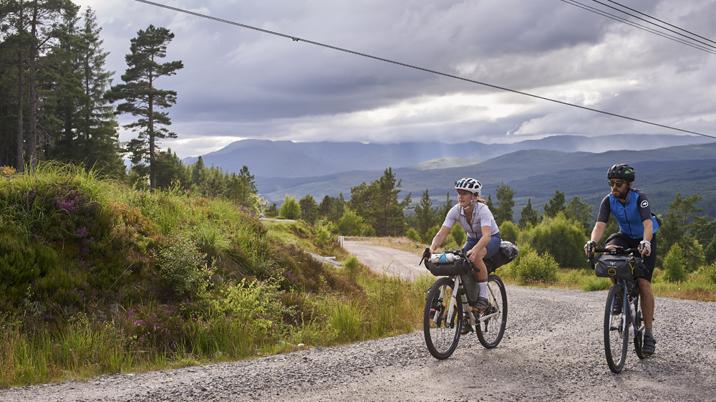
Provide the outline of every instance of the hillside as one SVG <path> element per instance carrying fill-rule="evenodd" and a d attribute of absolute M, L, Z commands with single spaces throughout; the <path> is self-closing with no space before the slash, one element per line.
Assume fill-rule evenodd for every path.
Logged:
<path fill-rule="evenodd" d="M 417 322 L 417 312 L 411 309 L 423 297 L 410 286 L 371 275 L 356 262 L 348 270 L 318 263 L 309 253 L 346 256 L 330 233 L 317 236 L 316 229 L 301 222 L 266 224 L 229 201 L 176 192 L 142 192 L 117 182 L 100 180 L 78 168 L 41 165 L 35 173 L 15 174 L 10 170 L 0 170 L 0 293 L 0 345 L 0 387 L 136 370 L 189 365 L 207 361 L 235 359 L 292 350 L 298 345 L 328 345 L 407 331 Z M 387 313 L 378 311 L 388 291 L 392 300 L 403 300 Z"/>

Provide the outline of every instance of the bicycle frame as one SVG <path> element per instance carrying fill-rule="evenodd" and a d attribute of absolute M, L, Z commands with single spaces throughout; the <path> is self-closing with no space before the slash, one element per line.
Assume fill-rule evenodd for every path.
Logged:
<path fill-rule="evenodd" d="M 463 285 L 461 277 L 458 274 L 450 277 L 454 282 L 453 290 L 450 296 L 450 301 L 446 317 L 452 317 L 458 302 L 458 295 L 460 290 Z M 463 309 L 467 314 L 470 321 L 470 325 L 474 327 L 477 321 L 483 322 L 501 313 L 501 309 L 499 309 L 494 313 L 487 315 L 481 315 L 479 319 L 476 319 L 471 309 Z M 494 302 L 496 298 L 492 289 L 488 287 L 490 300 Z M 443 290 L 441 289 L 440 298 L 444 300 L 445 295 L 443 294 Z M 436 324 L 440 318 L 436 315 L 433 319 Z M 465 305 L 468 305 L 467 300 L 461 300 L 459 301 Z"/>

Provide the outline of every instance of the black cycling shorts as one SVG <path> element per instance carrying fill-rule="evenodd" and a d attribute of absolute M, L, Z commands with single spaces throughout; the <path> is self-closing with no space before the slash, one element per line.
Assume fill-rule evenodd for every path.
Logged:
<path fill-rule="evenodd" d="M 657 248 L 656 241 L 656 235 L 653 235 L 651 242 L 651 254 L 644 259 L 644 264 L 640 264 L 637 268 L 635 274 L 635 278 L 643 278 L 650 282 L 651 282 L 656 260 L 656 252 Z M 642 239 L 632 239 L 623 233 L 619 232 L 611 235 L 606 239 L 606 244 L 616 245 L 625 248 L 637 248 Z"/>

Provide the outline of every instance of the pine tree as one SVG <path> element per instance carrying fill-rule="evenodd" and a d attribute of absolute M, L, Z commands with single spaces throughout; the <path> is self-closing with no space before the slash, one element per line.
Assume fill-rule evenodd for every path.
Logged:
<path fill-rule="evenodd" d="M 497 188 L 496 193 L 498 205 L 494 212 L 494 216 L 498 224 L 507 221 L 512 221 L 513 215 L 514 199 L 513 201 L 514 191 L 510 187 L 505 184 L 500 184 Z"/>
<path fill-rule="evenodd" d="M 585 230 L 591 232 L 590 224 L 592 219 L 592 208 L 590 205 L 583 201 L 581 197 L 576 196 L 571 199 L 569 203 L 565 208 L 565 212 L 568 218 L 574 220 L 578 222 L 582 225 Z"/>
<path fill-rule="evenodd" d="M 554 217 L 560 212 L 565 210 L 565 194 L 557 190 L 556 190 L 554 195 L 547 203 L 544 207 L 544 213 L 546 217 Z"/>
<path fill-rule="evenodd" d="M 312 195 L 308 194 L 299 200 L 299 204 L 301 212 L 301 219 L 311 224 L 315 223 L 318 215 L 318 206 L 315 200 Z"/>
<path fill-rule="evenodd" d="M 537 212 L 533 207 L 531 201 L 529 197 L 527 205 L 523 208 L 521 212 L 521 216 L 519 222 L 520 227 L 524 228 L 530 225 L 534 226 L 539 222 L 540 218 Z"/>
<path fill-rule="evenodd" d="M 122 79 L 125 83 L 113 87 L 109 98 L 113 100 L 125 100 L 116 109 L 122 113 L 128 113 L 140 119 L 125 126 L 138 133 L 138 137 L 128 142 L 128 150 L 132 153 L 131 160 L 138 174 L 149 176 L 150 189 L 154 189 L 156 185 L 156 169 L 155 158 L 159 149 L 158 140 L 165 138 L 176 138 L 176 134 L 165 128 L 171 124 L 168 113 L 160 110 L 169 108 L 176 103 L 177 93 L 172 90 L 164 90 L 156 88 L 156 82 L 159 78 L 173 75 L 184 66 L 181 61 L 172 61 L 160 64 L 158 60 L 166 57 L 167 46 L 174 36 L 168 29 L 151 25 L 145 30 L 140 30 L 131 41 L 130 52 L 126 57 L 128 67 Z"/>
<path fill-rule="evenodd" d="M 85 12 L 82 30 L 76 28 L 78 18 L 75 14 L 67 12 L 61 29 L 59 50 L 55 54 L 58 59 L 57 90 L 56 89 L 58 115 L 62 123 L 62 136 L 50 150 L 52 158 L 84 165 L 87 169 L 92 168 L 105 175 L 119 177 L 124 175 L 124 166 L 118 141 L 117 124 L 113 108 L 105 96 L 109 87 L 112 73 L 104 69 L 108 53 L 102 49 L 101 30 L 97 24 L 95 14 L 89 7 Z"/>
<path fill-rule="evenodd" d="M 436 219 L 434 210 L 432 206 L 432 201 L 430 198 L 427 188 L 422 195 L 421 200 L 415 208 L 416 228 L 421 238 L 425 238 L 429 236 L 428 232 L 433 225 Z"/>

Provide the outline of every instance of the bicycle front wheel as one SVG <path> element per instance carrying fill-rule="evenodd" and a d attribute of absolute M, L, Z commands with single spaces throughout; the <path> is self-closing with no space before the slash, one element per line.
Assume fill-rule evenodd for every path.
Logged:
<path fill-rule="evenodd" d="M 480 315 L 479 324 L 477 327 L 477 335 L 480 342 L 485 348 L 490 349 L 496 347 L 500 342 L 504 335 L 507 319 L 508 307 L 506 289 L 500 277 L 496 275 L 490 275 L 488 278 L 488 294 L 489 308 L 484 313 Z"/>
<path fill-rule="evenodd" d="M 423 318 L 424 324 L 424 336 L 427 348 L 434 357 L 441 360 L 450 357 L 455 350 L 458 344 L 460 336 L 460 327 L 462 320 L 462 303 L 454 303 L 452 314 L 448 318 L 448 313 L 452 298 L 454 283 L 453 279 L 444 277 L 436 281 L 431 287 L 427 295 Z"/>
<path fill-rule="evenodd" d="M 629 339 L 629 309 L 628 300 L 624 297 L 622 285 L 617 284 L 611 287 L 609 291 L 605 307 L 604 318 L 604 346 L 606 358 L 609 367 L 612 372 L 617 373 L 621 372 L 625 363 Z"/>

